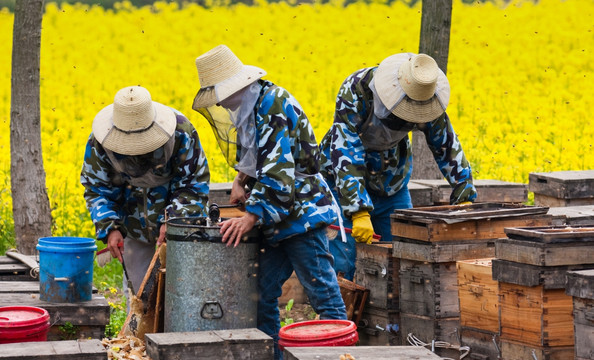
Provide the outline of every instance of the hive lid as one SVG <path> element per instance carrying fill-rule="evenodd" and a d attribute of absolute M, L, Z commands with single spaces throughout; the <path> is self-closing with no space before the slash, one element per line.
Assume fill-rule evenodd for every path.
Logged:
<path fill-rule="evenodd" d="M 318 340 L 335 338 L 349 334 L 357 330 L 354 321 L 344 320 L 331 320 L 316 320 L 300 322 L 288 325 L 282 328 L 279 333 L 279 337 L 288 340 Z"/>
<path fill-rule="evenodd" d="M 554 226 L 532 227 L 504 228 L 506 234 L 510 239 L 531 241 L 547 243 L 570 242 L 594 242 L 594 225 L 585 225 L 583 226 Z"/>
<path fill-rule="evenodd" d="M 5 307 L 0 307 L 0 328 L 11 328 L 28 326 L 40 324 L 47 322 L 50 317 L 48 311 L 42 308 L 29 306 L 7 306 Z"/>

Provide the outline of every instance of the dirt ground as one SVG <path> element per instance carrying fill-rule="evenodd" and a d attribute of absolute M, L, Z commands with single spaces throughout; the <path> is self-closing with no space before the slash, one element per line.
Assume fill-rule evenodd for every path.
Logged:
<path fill-rule="evenodd" d="M 289 311 L 283 306 L 279 307 L 280 317 L 281 322 L 283 321 L 287 322 L 286 319 L 293 319 L 293 322 L 300 322 L 310 320 L 318 319 L 319 317 L 315 312 L 312 307 L 308 304 L 294 303 Z"/>

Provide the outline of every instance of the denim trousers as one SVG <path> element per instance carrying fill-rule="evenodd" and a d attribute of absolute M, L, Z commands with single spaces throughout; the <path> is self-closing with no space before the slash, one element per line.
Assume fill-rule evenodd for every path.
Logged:
<path fill-rule="evenodd" d="M 323 319 L 347 319 L 346 309 L 341 295 L 336 275 L 332 267 L 332 258 L 329 251 L 326 232 L 325 228 L 310 231 L 281 241 L 274 247 L 264 244 L 260 252 L 258 289 L 259 291 L 257 328 L 273 338 L 275 359 L 282 359 L 283 357 L 278 346 L 280 323 L 280 318 L 278 306 L 278 299 L 282 294 L 282 287 L 286 280 L 295 272 L 304 289 L 315 312 Z"/>
<path fill-rule="evenodd" d="M 407 185 L 391 196 L 378 196 L 370 195 L 374 208 L 370 213 L 371 220 L 375 233 L 381 236 L 381 241 L 388 242 L 392 241 L 390 216 L 395 209 L 404 209 L 412 207 L 411 197 Z M 341 240 L 340 236 L 330 240 L 330 251 L 334 258 L 334 268 L 336 273 L 343 272 L 345 279 L 352 281 L 355 273 L 356 253 L 356 241 L 350 234 L 346 233 L 346 243 Z M 341 212 L 344 228 L 352 228 L 352 220 L 348 218 Z M 335 198 L 338 195 L 334 193 Z"/>

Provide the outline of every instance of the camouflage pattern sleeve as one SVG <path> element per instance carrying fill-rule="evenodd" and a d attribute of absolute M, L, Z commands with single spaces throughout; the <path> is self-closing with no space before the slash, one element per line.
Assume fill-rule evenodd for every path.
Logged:
<path fill-rule="evenodd" d="M 474 201 L 477 195 L 477 191 L 473 184 L 472 174 L 470 165 L 466 158 L 461 145 L 446 112 L 441 117 L 425 125 L 419 125 L 418 128 L 423 131 L 426 137 L 427 143 L 443 175 L 450 184 L 452 188 L 452 192 L 450 198 L 450 204 L 456 204 L 468 201 Z"/>

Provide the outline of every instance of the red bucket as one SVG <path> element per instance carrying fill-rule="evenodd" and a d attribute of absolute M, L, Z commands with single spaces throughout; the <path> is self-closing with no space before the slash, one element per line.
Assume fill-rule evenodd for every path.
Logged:
<path fill-rule="evenodd" d="M 47 341 L 47 336 L 50 326 L 50 317 L 48 311 L 41 308 L 29 306 L 8 306 L 4 307 L 0 307 L 0 344 L 7 343 L 42 341 Z"/>
<path fill-rule="evenodd" d="M 281 351 L 286 347 L 311 347 L 334 346 L 350 346 L 356 344 L 358 340 L 357 328 L 354 322 L 349 320 L 315 320 L 300 322 L 288 325 L 280 329 L 279 334 L 279 347 Z"/>

